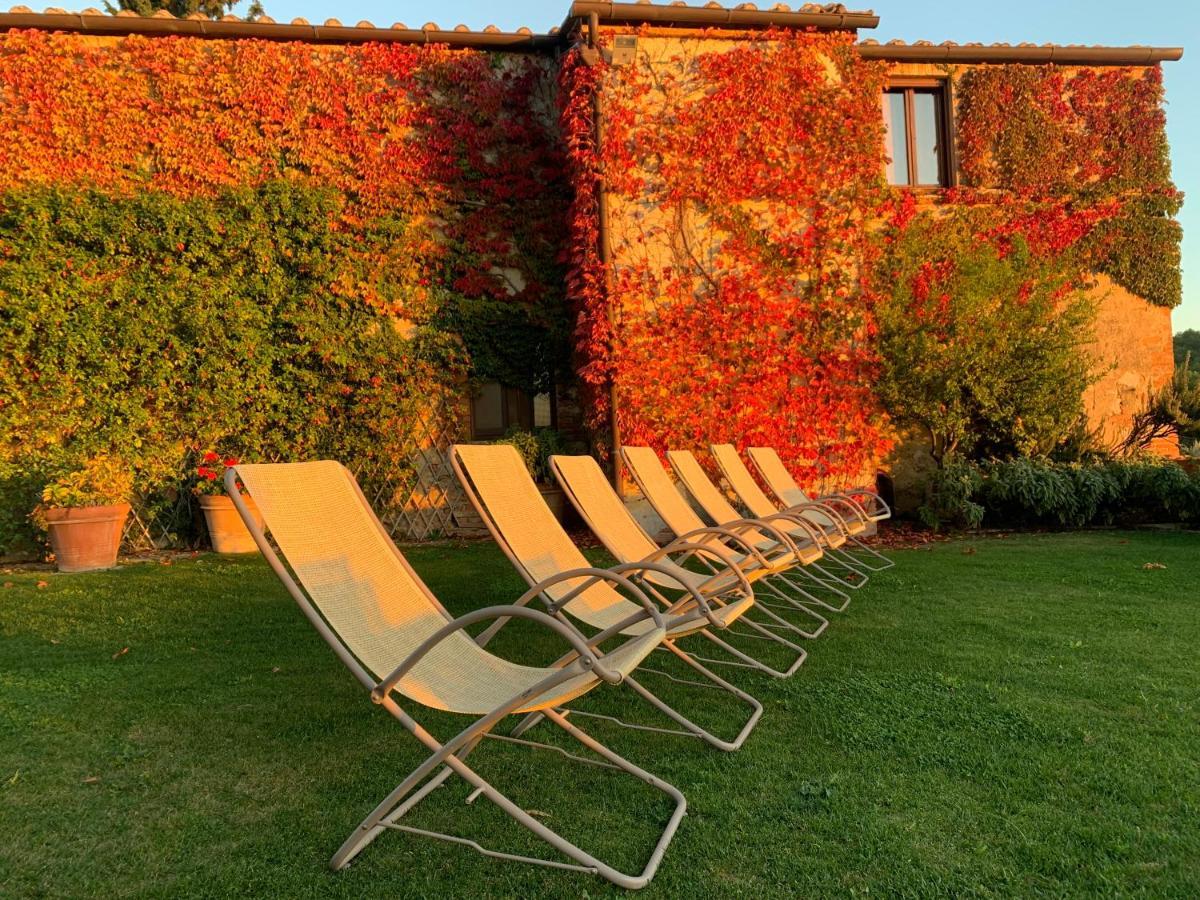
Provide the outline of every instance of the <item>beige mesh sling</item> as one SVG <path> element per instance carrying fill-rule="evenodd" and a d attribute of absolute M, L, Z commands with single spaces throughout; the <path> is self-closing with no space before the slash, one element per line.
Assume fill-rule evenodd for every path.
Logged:
<path fill-rule="evenodd" d="M 516 605 L 489 607 L 453 619 L 425 586 L 383 530 L 351 474 L 337 462 L 237 466 L 227 471 L 225 487 L 264 556 L 314 627 L 370 693 L 371 700 L 385 708 L 433 754 L 393 790 L 350 835 L 331 860 L 333 869 L 342 869 L 372 840 L 388 828 L 466 845 L 487 856 L 597 874 L 625 888 L 643 887 L 654 875 L 686 809 L 685 797 L 677 790 L 603 746 L 565 719 L 561 706 L 606 681 L 616 685 L 656 648 L 667 632 L 658 607 L 631 582 L 622 579 L 622 586 L 641 601 L 648 627 L 604 653 L 596 647 L 612 633 L 586 638 L 562 619 L 525 607 L 523 597 Z M 467 757 L 484 739 L 513 740 L 492 731 L 505 716 L 538 711 L 601 759 L 576 758 L 580 761 L 625 771 L 669 796 L 675 807 L 643 870 L 635 876 L 620 872 L 569 841 L 522 809 L 468 766 Z M 402 818 L 451 775 L 458 776 L 511 817 L 571 860 L 540 859 L 487 849 L 469 840 L 404 824 Z M 570 650 L 557 667 L 535 667 L 515 664 L 480 647 L 464 629 L 502 617 L 527 618 L 553 631 Z M 476 717 L 475 721 L 451 739 L 440 742 L 400 706 L 401 698 L 432 708 Z M 237 488 L 239 478 L 258 507 L 279 553 L 260 529 Z M 550 587 L 544 583 L 531 590 L 538 594 Z"/>
<path fill-rule="evenodd" d="M 762 447 L 747 448 L 747 454 L 769 488 L 787 509 L 806 509 L 815 503 L 825 507 L 829 516 L 837 515 L 850 543 L 856 548 L 855 553 L 859 563 L 872 571 L 882 571 L 894 565 L 893 561 L 864 543 L 861 538 L 872 533 L 876 523 L 890 517 L 891 510 L 878 494 L 865 488 L 852 488 L 852 493 L 842 492 L 822 495 L 814 499 L 802 489 L 788 470 L 774 448 Z"/>
<path fill-rule="evenodd" d="M 731 444 L 715 444 L 709 448 L 727 484 L 752 515 L 759 518 L 779 514 L 793 519 L 798 524 L 815 530 L 827 557 L 838 562 L 853 575 L 858 576 L 844 579 L 850 586 L 857 588 L 866 583 L 868 576 L 864 567 L 842 549 L 848 540 L 847 529 L 841 519 L 827 507 L 821 504 L 809 504 L 802 507 L 782 509 L 763 492 Z"/>
<path fill-rule="evenodd" d="M 707 597 L 711 603 L 725 604 L 753 592 L 751 585 L 770 572 L 770 566 L 744 567 L 734 561 L 732 551 L 704 543 L 680 540 L 661 548 L 647 535 L 612 488 L 596 460 L 590 456 L 551 456 L 550 468 L 569 499 L 601 542 L 622 564 L 656 561 L 660 568 L 635 573 L 641 587 L 668 603 L 660 589 L 677 590 L 681 584 Z M 722 649 L 737 656 L 735 660 L 703 659 L 706 663 L 734 666 L 748 666 L 778 678 L 790 677 L 804 661 L 808 651 L 779 632 L 803 636 L 798 628 L 772 611 L 756 605 L 756 609 L 742 616 L 739 628 L 730 627 L 722 637 L 728 644 Z M 774 645 L 769 652 L 786 654 L 787 662 L 776 664 L 731 643 L 731 636 L 741 638 L 738 643 L 763 641 Z M 685 567 L 689 563 L 699 563 L 709 571 L 701 572 Z"/>
<path fill-rule="evenodd" d="M 815 527 L 806 521 L 791 515 L 777 512 L 767 516 L 744 519 L 709 477 L 691 451 L 683 450 L 668 450 L 667 459 L 679 480 L 704 512 L 719 525 L 727 525 L 745 521 L 753 522 L 780 532 L 802 550 L 816 551 L 819 561 L 813 560 L 802 570 L 821 591 L 830 595 L 831 601 L 818 598 L 817 603 L 832 611 L 843 612 L 849 607 L 850 597 L 845 588 L 858 588 L 860 575 L 857 569 L 849 569 L 839 560 L 829 560 L 820 546 L 820 537 Z M 843 572 L 831 571 L 826 562 Z"/>
<path fill-rule="evenodd" d="M 710 526 L 703 522 L 671 479 L 654 450 L 648 447 L 622 446 L 622 457 L 643 495 L 678 540 L 710 544 L 728 550 L 739 565 L 755 566 L 755 557 L 764 558 L 771 568 L 759 583 L 765 589 L 758 591 L 758 603 L 765 607 L 800 613 L 815 621 L 816 625 L 800 629 L 804 637 L 816 638 L 825 630 L 829 621 L 806 604 L 826 605 L 802 586 L 795 576 L 797 571 L 821 558 L 821 550 L 811 544 L 801 548 L 785 534 L 771 524 L 747 520 Z M 783 604 L 766 599 L 764 593 Z"/>
<path fill-rule="evenodd" d="M 539 599 L 551 610 L 562 613 L 601 631 L 622 624 L 619 635 L 636 635 L 653 625 L 643 609 L 620 594 L 619 581 L 589 574 L 595 572 L 547 506 L 516 448 L 506 445 L 454 445 L 450 451 L 450 463 L 471 502 L 500 548 L 531 587 L 544 582 L 549 586 Z M 699 737 L 716 748 L 729 751 L 739 748 L 761 717 L 762 705 L 754 698 L 718 676 L 676 642 L 696 634 L 719 646 L 725 643 L 714 635 L 728 628 L 754 604 L 754 597 L 745 597 L 724 606 L 709 604 L 703 594 L 685 585 L 683 598 L 664 610 L 666 636 L 659 649 L 670 652 L 720 690 L 730 693 L 752 709 L 748 718 L 732 740 L 721 739 L 663 701 L 629 673 L 623 683 L 685 730 L 681 732 L 643 725 L 631 725 L 608 716 L 597 716 L 627 727 Z M 650 570 L 669 576 L 670 569 L 660 563 L 646 561 L 616 566 L 611 571 L 627 578 Z M 479 637 L 484 645 L 505 623 L 501 618 Z M 532 715 L 511 734 L 517 737 L 541 718 Z M 674 676 L 642 665 L 638 673 L 651 672 L 678 681 Z M 595 714 L 573 707 L 574 716 L 590 716 Z"/>

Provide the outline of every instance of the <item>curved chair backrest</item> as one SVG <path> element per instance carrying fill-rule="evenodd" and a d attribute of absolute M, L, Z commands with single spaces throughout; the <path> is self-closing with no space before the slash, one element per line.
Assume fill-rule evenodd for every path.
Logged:
<path fill-rule="evenodd" d="M 609 551 L 622 562 L 640 561 L 661 549 L 644 530 L 613 489 L 596 459 L 590 456 L 573 456 L 555 455 L 550 457 L 551 468 L 560 484 L 588 525 Z"/>
<path fill-rule="evenodd" d="M 622 446 L 621 452 L 625 462 L 646 498 L 671 531 L 678 537 L 706 526 L 671 480 L 654 450 L 648 447 L 638 447 Z"/>
<path fill-rule="evenodd" d="M 690 494 L 711 518 L 719 525 L 735 522 L 742 518 L 741 514 L 735 509 L 723 493 L 711 480 L 691 451 L 668 451 L 667 456 L 673 469 Z"/>
<path fill-rule="evenodd" d="M 795 507 L 810 502 L 810 498 L 798 484 L 784 465 L 776 450 L 768 447 L 752 447 L 747 449 L 747 454 L 768 486 L 787 507 Z"/>
<path fill-rule="evenodd" d="M 296 579 L 283 570 L 278 557 L 257 528 L 251 529 L 260 547 L 311 621 L 365 685 L 372 687 L 449 621 L 450 616 L 400 554 L 370 508 L 351 473 L 335 461 L 276 464 L 240 464 L 235 469 Z M 457 632 L 437 644 L 417 668 L 396 687 L 401 693 L 425 705 L 441 709 L 450 709 L 439 697 L 440 681 L 479 678 L 482 652 L 465 632 Z"/>
<path fill-rule="evenodd" d="M 565 571 L 587 567 L 591 565 L 571 539 L 545 502 L 517 449 L 510 445 L 482 445 L 460 444 L 451 447 L 451 463 L 465 490 L 495 540 L 530 586 Z M 624 597 L 606 582 L 597 582 L 569 602 L 564 609 L 573 616 L 600 629 L 604 629 L 634 614 L 641 608 Z M 553 599 L 562 599 L 587 578 L 565 580 L 551 586 L 546 593 Z"/>
<path fill-rule="evenodd" d="M 755 517 L 760 518 L 768 517 L 779 512 L 779 508 L 761 489 L 739 456 L 734 446 L 730 444 L 711 445 L 711 451 L 724 476 L 734 491 Z"/>

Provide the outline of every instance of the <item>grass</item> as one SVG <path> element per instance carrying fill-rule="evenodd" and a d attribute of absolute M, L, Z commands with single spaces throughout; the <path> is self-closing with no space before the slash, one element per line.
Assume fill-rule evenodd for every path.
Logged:
<path fill-rule="evenodd" d="M 961 895 L 1200 896 L 1200 625 L 1195 586 L 1200 534 L 1097 532 L 944 543 L 922 551 L 897 551 L 898 567 L 875 578 L 819 640 L 796 678 L 783 682 L 737 673 L 768 710 L 742 752 L 727 756 L 689 740 L 627 731 L 596 721 L 583 727 L 686 791 L 690 810 L 647 896 Z M 592 896 L 616 893 L 599 879 L 484 859 L 464 849 L 403 834 L 384 834 L 345 872 L 333 874 L 324 865 L 346 834 L 421 758 L 414 740 L 377 708 L 327 650 L 261 561 L 210 556 L 169 566 L 142 563 L 95 575 L 9 574 L 0 601 L 0 896 Z M 488 741 L 473 760 L 521 803 L 586 846 L 634 870 L 667 809 L 657 796 L 622 776 Z M 494 546 L 413 548 L 411 562 L 453 612 L 513 600 L 523 587 Z M 413 819 L 524 853 L 543 850 L 484 803 L 463 807 L 464 788 L 437 791 Z M 654 721 L 628 690 L 601 687 L 584 705 Z M 507 651 L 547 655 L 556 647 L 532 632 L 512 633 Z M 662 692 L 687 709 L 697 692 L 677 685 Z M 464 719 L 423 716 L 444 737 Z"/>

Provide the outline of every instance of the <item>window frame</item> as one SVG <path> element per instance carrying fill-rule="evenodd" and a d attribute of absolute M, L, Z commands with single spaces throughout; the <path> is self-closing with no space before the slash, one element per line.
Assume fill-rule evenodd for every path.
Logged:
<path fill-rule="evenodd" d="M 920 192 L 933 192 L 957 186 L 958 182 L 954 112 L 953 83 L 949 77 L 898 77 L 889 80 L 882 96 L 883 113 L 889 136 L 892 130 L 887 98 L 892 93 L 902 93 L 904 97 L 905 121 L 904 141 L 907 157 L 909 180 L 905 183 L 888 182 L 894 187 Z M 938 121 L 938 181 L 934 183 L 914 183 L 913 176 L 920 171 L 917 162 L 916 134 L 911 125 L 915 118 L 914 93 L 934 92 Z"/>
<path fill-rule="evenodd" d="M 479 399 L 479 392 L 474 393 L 470 398 L 471 434 L 473 440 L 490 440 L 503 437 L 511 428 L 519 427 L 532 431 L 535 427 L 534 396 L 520 389 L 495 381 L 500 390 L 500 410 L 501 426 L 498 431 L 492 429 L 480 430 L 477 423 L 477 403 Z M 547 392 L 550 398 L 550 406 L 551 428 L 557 427 L 558 412 L 557 392 L 552 389 Z"/>

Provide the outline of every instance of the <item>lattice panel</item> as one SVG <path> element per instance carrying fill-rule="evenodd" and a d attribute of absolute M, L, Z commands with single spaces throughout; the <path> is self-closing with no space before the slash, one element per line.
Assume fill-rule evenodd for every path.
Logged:
<path fill-rule="evenodd" d="M 461 398 L 454 395 L 445 395 L 414 416 L 396 459 L 377 466 L 350 465 L 381 521 L 394 538 L 412 541 L 428 540 L 473 530 L 473 512 L 450 466 L 447 451 L 451 444 L 462 439 L 462 416 L 457 406 Z"/>
<path fill-rule="evenodd" d="M 448 392 L 414 413 L 396 453 L 384 462 L 346 461 L 390 535 L 399 540 L 422 541 L 453 535 L 486 533 L 449 466 L 448 447 L 463 437 L 462 396 Z M 123 537 L 124 551 L 208 547 L 208 540 L 198 502 L 185 485 L 134 499 Z M 191 472 L 197 462 L 191 456 L 180 465 L 180 472 Z"/>

